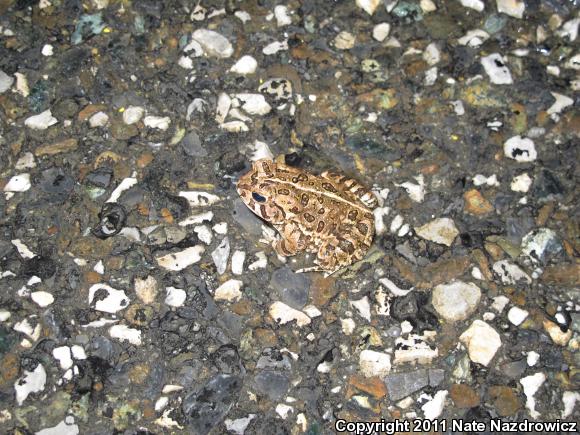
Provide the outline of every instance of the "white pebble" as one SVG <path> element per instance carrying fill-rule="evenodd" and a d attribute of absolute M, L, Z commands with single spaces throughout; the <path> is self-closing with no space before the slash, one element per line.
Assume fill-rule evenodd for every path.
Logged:
<path fill-rule="evenodd" d="M 533 351 L 530 351 L 528 354 L 526 359 L 528 366 L 532 367 L 536 365 L 540 358 L 540 356 L 537 352 Z"/>
<path fill-rule="evenodd" d="M 164 131 L 168 129 L 171 122 L 171 120 L 169 117 L 165 117 L 155 116 L 149 115 L 144 118 L 144 122 L 145 126 L 152 128 L 160 129 L 160 130 Z"/>
<path fill-rule="evenodd" d="M 559 113 L 565 108 L 573 105 L 575 100 L 565 95 L 554 92 L 550 92 L 556 101 L 548 108 L 547 113 L 550 115 L 554 114 Z"/>
<path fill-rule="evenodd" d="M 280 5 L 276 5 L 274 9 L 274 14 L 276 18 L 277 23 L 277 27 L 282 27 L 288 25 L 292 23 L 292 20 L 289 14 L 288 15 L 288 10 L 287 6 Z"/>
<path fill-rule="evenodd" d="M 4 187 L 4 192 L 23 192 L 29 190 L 31 186 L 30 179 L 30 174 L 26 173 L 22 173 L 24 174 L 19 174 L 12 177 Z"/>
<path fill-rule="evenodd" d="M 446 399 L 448 392 L 447 390 L 441 390 L 436 393 L 432 400 L 424 404 L 421 408 L 427 420 L 433 420 L 440 416 L 443 411 Z"/>
<path fill-rule="evenodd" d="M 229 121 L 231 122 L 226 122 L 220 125 L 220 128 L 229 132 L 236 133 L 245 132 L 249 131 L 247 124 L 241 121 Z"/>
<path fill-rule="evenodd" d="M 498 53 L 493 53 L 489 55 L 481 58 L 481 63 L 483 66 L 485 71 L 489 77 L 491 82 L 495 84 L 512 84 L 513 80 L 510 72 L 506 65 L 504 58 Z"/>
<path fill-rule="evenodd" d="M 52 350 L 52 354 L 54 358 L 58 360 L 60 365 L 61 369 L 66 370 L 72 367 L 73 363 L 71 353 L 71 349 L 67 346 L 60 346 L 62 347 L 57 347 Z"/>
<path fill-rule="evenodd" d="M 192 39 L 199 43 L 207 55 L 220 58 L 228 58 L 233 54 L 234 50 L 230 42 L 222 35 L 214 31 L 206 29 L 198 29 L 193 32 Z"/>
<path fill-rule="evenodd" d="M 470 326 L 459 338 L 462 343 L 467 347 L 469 356 L 472 361 L 487 366 L 491 361 L 502 344 L 500 336 L 490 325 L 480 320 L 475 320 Z"/>
<path fill-rule="evenodd" d="M 178 65 L 183 68 L 186 69 L 193 69 L 193 61 L 190 57 L 186 56 L 181 56 L 178 61 Z"/>
<path fill-rule="evenodd" d="M 213 218 L 213 212 L 209 211 L 201 213 L 192 215 L 178 222 L 178 225 L 183 227 L 191 225 L 195 225 L 200 224 L 204 222 L 210 222 Z"/>
<path fill-rule="evenodd" d="M 223 300 L 231 302 L 239 300 L 242 296 L 241 287 L 242 289 L 243 282 L 239 280 L 230 279 L 218 287 L 215 291 L 214 296 L 214 301 Z"/>
<path fill-rule="evenodd" d="M 356 37 L 351 33 L 346 31 L 342 31 L 334 38 L 334 44 L 337 49 L 343 50 L 347 50 L 353 48 L 356 41 Z"/>
<path fill-rule="evenodd" d="M 212 205 L 221 200 L 219 196 L 206 192 L 202 191 L 180 191 L 178 195 L 184 198 L 188 201 L 190 207 L 202 207 Z"/>
<path fill-rule="evenodd" d="M 31 152 L 25 152 L 18 160 L 15 165 L 15 169 L 17 170 L 30 169 L 36 167 L 34 156 Z"/>
<path fill-rule="evenodd" d="M 380 42 L 383 42 L 388 36 L 390 32 L 391 27 L 389 23 L 381 23 L 374 26 L 372 34 L 374 39 Z"/>
<path fill-rule="evenodd" d="M 465 45 L 471 47 L 475 47 L 479 46 L 488 39 L 489 39 L 490 35 L 486 32 L 480 29 L 474 29 L 476 30 L 471 30 L 466 33 L 466 35 L 458 39 L 458 43 L 461 45 Z"/>
<path fill-rule="evenodd" d="M 177 288 L 173 287 L 167 287 L 166 290 L 167 294 L 165 300 L 165 304 L 174 307 L 179 307 L 183 305 L 186 299 L 186 292 L 182 289 Z"/>
<path fill-rule="evenodd" d="M 278 323 L 282 325 L 294 321 L 296 321 L 297 326 L 301 327 L 307 325 L 311 323 L 311 319 L 307 315 L 302 312 L 291 307 L 281 302 L 277 301 L 272 304 L 269 309 L 269 315 Z"/>
<path fill-rule="evenodd" d="M 32 371 L 23 370 L 23 376 L 15 382 L 14 386 L 17 404 L 21 405 L 31 393 L 39 392 L 44 390 L 47 377 L 46 372 L 42 364 L 38 364 L 38 366 Z"/>
<path fill-rule="evenodd" d="M 36 292 L 32 292 L 30 296 L 33 301 L 38 305 L 41 307 L 45 307 L 50 305 L 54 302 L 54 298 L 53 295 L 45 291 L 38 291 Z"/>
<path fill-rule="evenodd" d="M 580 18 L 574 18 L 563 25 L 561 29 L 555 33 L 562 38 L 568 37 L 571 42 L 575 41 L 578 35 L 578 30 L 580 23 Z"/>
<path fill-rule="evenodd" d="M 573 413 L 576 402 L 580 400 L 580 393 L 576 391 L 565 391 L 563 394 L 562 401 L 564 405 L 564 409 L 562 412 L 562 418 L 564 419 L 568 417 Z"/>
<path fill-rule="evenodd" d="M 125 124 L 130 125 L 134 124 L 140 121 L 145 113 L 145 109 L 143 107 L 135 106 L 130 106 L 124 110 L 123 115 L 123 120 Z"/>
<path fill-rule="evenodd" d="M 124 179 L 119 184 L 116 188 L 115 188 L 106 202 L 116 202 L 119 198 L 123 192 L 127 190 L 136 184 L 137 184 L 137 179 L 132 177 L 128 177 Z"/>
<path fill-rule="evenodd" d="M 526 193 L 531 186 L 533 181 L 527 173 L 520 174 L 522 175 L 514 177 L 511 183 L 510 187 L 512 191 Z"/>
<path fill-rule="evenodd" d="M 87 358 L 87 356 L 83 347 L 79 345 L 73 345 L 71 348 L 72 354 L 74 359 L 81 360 L 83 360 Z"/>
<path fill-rule="evenodd" d="M 34 130 L 44 130 L 58 122 L 56 118 L 52 116 L 51 110 L 50 109 L 30 117 L 25 120 L 25 125 L 30 128 Z"/>
<path fill-rule="evenodd" d="M 14 239 L 10 241 L 16 248 L 19 254 L 22 258 L 30 259 L 36 256 L 20 239 Z"/>
<path fill-rule="evenodd" d="M 367 14 L 372 15 L 380 4 L 381 4 L 381 0 L 356 0 L 356 5 L 365 11 Z"/>
<path fill-rule="evenodd" d="M 223 235 L 227 234 L 228 229 L 228 225 L 227 222 L 220 222 L 218 223 L 217 223 L 212 227 L 213 231 L 217 233 L 218 234 Z"/>
<path fill-rule="evenodd" d="M 109 118 L 107 114 L 101 111 L 100 111 L 91 116 L 89 120 L 89 124 L 91 128 L 94 128 L 106 126 L 109 120 Z"/>
<path fill-rule="evenodd" d="M 520 379 L 520 383 L 523 387 L 524 393 L 526 396 L 526 407 L 533 419 L 537 419 L 541 414 L 535 410 L 535 404 L 536 404 L 534 396 L 543 383 L 545 382 L 546 378 L 545 374 L 540 372 Z"/>
<path fill-rule="evenodd" d="M 246 55 L 242 57 L 231 67 L 230 71 L 239 74 L 246 75 L 255 73 L 258 65 L 256 59 L 250 55 Z"/>
<path fill-rule="evenodd" d="M 451 218 L 439 218 L 431 221 L 420 227 L 415 228 L 415 231 L 419 237 L 423 238 L 430 241 L 448 246 L 452 245 L 459 232 L 454 222 Z"/>
<path fill-rule="evenodd" d="M 134 345 L 141 345 L 141 331 L 136 329 L 130 328 L 125 325 L 113 325 L 109 330 L 109 335 L 113 338 L 115 338 L 121 341 L 127 341 Z"/>
<path fill-rule="evenodd" d="M 227 269 L 227 264 L 230 252 L 229 238 L 226 235 L 222 240 L 218 246 L 214 250 L 211 254 L 212 259 L 216 267 L 218 274 L 222 275 Z"/>
<path fill-rule="evenodd" d="M 267 102 L 263 94 L 245 93 L 241 93 L 234 96 L 238 99 L 241 100 L 242 104 L 241 106 L 244 111 L 251 115 L 263 115 L 268 114 L 271 110 L 271 106 Z"/>
<path fill-rule="evenodd" d="M 52 45 L 48 44 L 45 44 L 43 47 L 41 52 L 43 56 L 51 56 L 54 54 L 54 50 Z"/>
<path fill-rule="evenodd" d="M 285 41 L 275 41 L 269 44 L 263 48 L 262 53 L 266 55 L 272 55 L 282 50 L 288 50 L 288 45 L 287 40 L 283 40 Z"/>
<path fill-rule="evenodd" d="M 506 157 L 513 159 L 519 162 L 530 162 L 536 160 L 537 154 L 534 143 L 531 139 L 527 138 L 523 138 L 519 135 L 511 138 L 507 140 L 504 144 L 504 153 Z"/>
<path fill-rule="evenodd" d="M 97 291 L 104 290 L 107 294 L 106 298 L 100 297 L 95 304 L 95 309 L 99 311 L 110 313 L 116 313 L 116 312 L 126 308 L 129 304 L 130 300 L 123 290 L 117 290 L 105 284 L 93 284 L 89 289 L 89 304 L 92 304 Z"/>
<path fill-rule="evenodd" d="M 484 2 L 481 0 L 460 0 L 461 4 L 465 7 L 470 8 L 479 12 L 483 11 L 485 6 Z"/>
<path fill-rule="evenodd" d="M 515 306 L 509 310 L 508 315 L 508 319 L 513 325 L 518 326 L 527 318 L 529 314 L 527 311 Z"/>
<path fill-rule="evenodd" d="M 433 12 L 438 9 L 437 8 L 435 4 L 432 0 L 421 0 L 420 2 L 420 6 L 423 12 L 426 13 Z"/>
<path fill-rule="evenodd" d="M 355 301 L 349 301 L 351 306 L 355 308 L 358 312 L 360 316 L 367 320 L 369 323 L 371 320 L 371 313 L 369 300 L 367 296 Z"/>
<path fill-rule="evenodd" d="M 512 17 L 521 19 L 525 10 L 525 2 L 521 0 L 496 0 L 497 9 L 499 13 L 503 13 Z"/>
<path fill-rule="evenodd" d="M 196 246 L 190 247 L 178 252 L 169 254 L 156 258 L 157 263 L 166 269 L 174 271 L 179 271 L 184 269 L 192 264 L 197 263 L 201 259 L 201 255 L 205 250 L 204 246 L 197 245 Z"/>
<path fill-rule="evenodd" d="M 243 272 L 243 267 L 246 255 L 247 254 L 243 251 L 237 250 L 233 253 L 231 260 L 231 269 L 233 274 L 237 275 L 241 275 Z"/>
<path fill-rule="evenodd" d="M 441 57 L 441 54 L 439 49 L 436 43 L 433 42 L 428 45 L 423 53 L 423 58 L 427 63 L 428 65 L 432 66 L 436 64 L 440 61 Z"/>
<path fill-rule="evenodd" d="M 244 23 L 251 20 L 251 15 L 245 11 L 238 10 L 233 14 Z"/>
<path fill-rule="evenodd" d="M 503 285 L 513 285 L 522 280 L 528 283 L 531 283 L 531 278 L 518 266 L 509 262 L 508 260 L 502 260 L 495 262 L 492 268 L 495 273 L 499 276 L 501 280 Z"/>
<path fill-rule="evenodd" d="M 366 349 L 362 351 L 359 356 L 359 368 L 362 374 L 366 377 L 378 376 L 383 377 L 389 373 L 391 369 L 391 356 L 388 354 Z"/>
<path fill-rule="evenodd" d="M 194 231 L 197 235 L 200 240 L 207 245 L 211 244 L 212 240 L 213 240 L 213 236 L 211 231 L 207 225 L 198 225 L 200 226 L 195 226 L 193 229 Z"/>

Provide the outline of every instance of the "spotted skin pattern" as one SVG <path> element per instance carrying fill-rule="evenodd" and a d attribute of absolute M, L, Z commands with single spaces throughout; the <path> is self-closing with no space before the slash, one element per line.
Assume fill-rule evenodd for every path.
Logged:
<path fill-rule="evenodd" d="M 356 181 L 336 172 L 326 171 L 319 175 L 314 175 L 293 167 L 267 159 L 262 159 L 253 163 L 252 169 L 240 178 L 237 184 L 237 190 L 244 203 L 257 215 L 274 226 L 281 236 L 274 246 L 277 253 L 283 256 L 292 256 L 302 252 L 316 253 L 316 257 L 314 261 L 317 266 L 307 270 L 321 270 L 330 274 L 363 258 L 370 247 L 374 236 L 374 217 L 371 210 L 377 206 L 377 201 L 372 192 Z"/>

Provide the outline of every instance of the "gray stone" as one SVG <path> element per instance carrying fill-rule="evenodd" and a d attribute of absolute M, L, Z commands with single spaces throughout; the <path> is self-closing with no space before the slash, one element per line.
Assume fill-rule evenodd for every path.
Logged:
<path fill-rule="evenodd" d="M 5 73 L 4 71 L 0 70 L 0 94 L 2 94 L 8 90 L 12 85 L 14 81 L 14 78 Z"/>
<path fill-rule="evenodd" d="M 232 212 L 234 220 L 240 224 L 243 228 L 246 233 L 253 236 L 262 236 L 262 229 L 263 221 L 258 218 L 255 214 L 251 212 L 249 208 L 245 205 L 241 199 L 236 199 L 234 202 L 233 212 Z"/>
<path fill-rule="evenodd" d="M 260 372 L 255 376 L 254 380 L 257 391 L 262 394 L 268 396 L 271 400 L 276 401 L 281 400 L 285 395 L 290 385 L 290 380 L 285 374 L 272 370 L 265 370 Z"/>
<path fill-rule="evenodd" d="M 523 374 L 527 368 L 527 363 L 526 359 L 519 360 L 502 364 L 499 368 L 501 373 L 506 376 L 512 379 L 520 379 Z"/>
<path fill-rule="evenodd" d="M 182 139 L 181 144 L 182 148 L 186 155 L 193 157 L 204 157 L 208 155 L 207 151 L 203 148 L 201 140 L 199 136 L 195 131 L 191 131 Z"/>
<path fill-rule="evenodd" d="M 481 297 L 481 291 L 474 283 L 467 283 L 460 281 L 455 281 L 451 283 L 438 285 L 433 291 L 432 303 L 436 311 L 444 318 L 449 321 L 458 321 L 465 320 L 474 312 L 477 307 Z"/>
<path fill-rule="evenodd" d="M 270 286 L 276 291 L 279 296 L 281 301 L 293 308 L 300 310 L 305 306 L 308 300 L 310 281 L 306 275 L 301 273 L 296 273 L 287 267 L 283 267 L 274 272 L 270 281 Z"/>
<path fill-rule="evenodd" d="M 445 370 L 441 369 L 429 369 L 428 372 L 429 380 L 429 384 L 431 387 L 435 387 L 439 385 L 445 378 Z"/>
<path fill-rule="evenodd" d="M 394 401 L 397 401 L 406 397 L 426 387 L 430 383 L 428 371 L 425 369 L 414 370 L 414 371 L 395 373 L 387 375 L 384 380 L 386 386 L 389 393 L 389 398 Z"/>

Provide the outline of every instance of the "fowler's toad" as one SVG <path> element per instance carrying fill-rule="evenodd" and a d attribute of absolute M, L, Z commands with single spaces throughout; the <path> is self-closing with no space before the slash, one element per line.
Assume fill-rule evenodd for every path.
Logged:
<path fill-rule="evenodd" d="M 267 159 L 262 159 L 253 163 L 252 169 L 238 180 L 237 190 L 244 203 L 257 215 L 273 225 L 282 237 L 273 245 L 278 254 L 285 256 L 291 256 L 304 251 L 318 254 L 314 262 L 319 266 L 305 270 L 322 270 L 332 273 L 363 258 L 370 246 L 374 235 L 374 217 L 371 211 L 378 204 L 375 196 L 358 182 L 338 173 L 326 171 L 319 176 Z"/>

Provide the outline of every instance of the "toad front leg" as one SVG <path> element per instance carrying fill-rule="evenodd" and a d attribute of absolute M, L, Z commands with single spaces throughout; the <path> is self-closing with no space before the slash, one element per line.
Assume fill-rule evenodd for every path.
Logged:
<path fill-rule="evenodd" d="M 281 238 L 274 243 L 273 247 L 278 254 L 282 256 L 293 256 L 302 251 L 305 250 L 306 246 L 303 236 L 303 234 L 299 227 L 295 223 L 289 222 L 275 227 L 280 233 Z"/>

